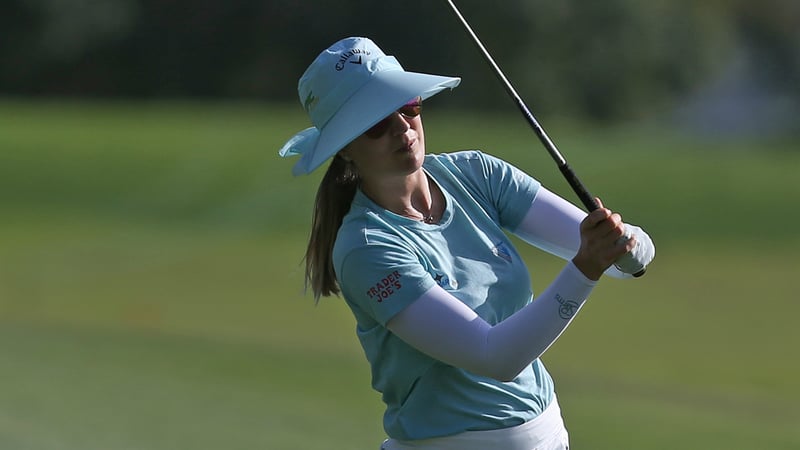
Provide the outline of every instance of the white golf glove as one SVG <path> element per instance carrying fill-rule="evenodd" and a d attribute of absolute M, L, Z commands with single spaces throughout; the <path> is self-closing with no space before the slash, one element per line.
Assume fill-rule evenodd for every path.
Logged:
<path fill-rule="evenodd" d="M 624 242 L 634 237 L 636 238 L 636 243 L 633 249 L 629 252 L 621 256 L 613 265 L 620 271 L 629 274 L 636 274 L 644 270 L 650 262 L 654 259 L 655 253 L 655 248 L 650 236 L 639 227 L 629 224 L 625 224 L 625 235 L 619 239 Z"/>

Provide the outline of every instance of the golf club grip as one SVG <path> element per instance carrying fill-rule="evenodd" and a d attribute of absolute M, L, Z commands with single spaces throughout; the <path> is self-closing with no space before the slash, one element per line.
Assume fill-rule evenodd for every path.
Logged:
<path fill-rule="evenodd" d="M 589 213 L 590 212 L 599 209 L 599 205 L 594 198 L 585 187 L 568 164 L 565 163 L 558 166 L 564 176 L 579 198 Z M 643 269 L 633 274 L 633 277 L 637 278 L 643 276 L 646 272 L 646 268 Z"/>
<path fill-rule="evenodd" d="M 599 208 L 599 205 L 594 198 L 588 191 L 574 172 L 566 162 L 558 166 L 564 177 L 577 195 L 588 212 L 591 212 Z"/>

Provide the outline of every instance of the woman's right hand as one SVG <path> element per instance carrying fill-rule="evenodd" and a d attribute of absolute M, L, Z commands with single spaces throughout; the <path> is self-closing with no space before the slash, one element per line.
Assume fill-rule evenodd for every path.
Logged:
<path fill-rule="evenodd" d="M 580 225 L 581 244 L 579 249 L 572 261 L 579 270 L 588 278 L 592 280 L 598 280 L 605 271 L 619 258 L 633 249 L 636 243 L 635 237 L 626 241 L 619 239 L 625 234 L 625 226 L 620 215 L 604 207 L 598 197 L 597 202 L 600 207 L 596 210 L 589 213 Z"/>

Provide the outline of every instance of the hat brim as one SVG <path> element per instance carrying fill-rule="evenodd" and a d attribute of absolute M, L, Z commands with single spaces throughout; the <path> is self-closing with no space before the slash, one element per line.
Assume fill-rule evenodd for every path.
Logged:
<path fill-rule="evenodd" d="M 296 140 L 294 146 L 302 149 L 302 156 L 293 169 L 293 175 L 308 174 L 320 166 L 349 143 L 378 122 L 392 113 L 410 100 L 418 96 L 424 100 L 448 88 L 455 88 L 460 82 L 460 78 L 450 77 L 397 70 L 375 72 L 370 79 L 358 92 L 349 98 L 314 138 Z"/>

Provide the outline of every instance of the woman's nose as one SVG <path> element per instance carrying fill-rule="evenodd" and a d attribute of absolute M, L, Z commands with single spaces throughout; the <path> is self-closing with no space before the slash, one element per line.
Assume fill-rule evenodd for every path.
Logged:
<path fill-rule="evenodd" d="M 401 135 L 405 133 L 410 127 L 409 120 L 401 114 L 397 112 L 394 112 L 391 117 L 390 131 L 394 135 Z"/>

